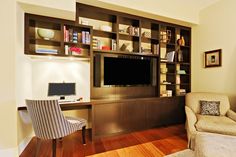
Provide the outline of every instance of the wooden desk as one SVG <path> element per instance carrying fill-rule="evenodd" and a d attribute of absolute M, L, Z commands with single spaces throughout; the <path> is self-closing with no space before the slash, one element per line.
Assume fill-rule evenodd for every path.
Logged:
<path fill-rule="evenodd" d="M 92 107 L 92 103 L 90 102 L 62 102 L 64 103 L 60 103 L 60 106 L 63 111 L 67 110 L 71 110 L 86 109 L 91 109 Z M 21 106 L 23 107 L 18 107 L 18 111 L 28 110 L 27 109 L 27 107 L 25 106 Z"/>
<path fill-rule="evenodd" d="M 185 97 L 179 96 L 174 97 L 170 97 L 156 98 L 158 97 L 150 98 L 135 98 L 131 99 L 109 100 L 91 100 L 91 102 L 67 102 L 60 104 L 62 110 L 70 110 L 89 109 L 90 117 L 92 125 L 92 140 L 98 139 L 102 137 L 111 136 L 139 130 L 148 129 L 156 127 L 169 125 L 181 123 L 185 123 L 185 113 L 184 109 L 185 103 Z M 27 110 L 27 107 L 18 107 L 18 110 Z"/>

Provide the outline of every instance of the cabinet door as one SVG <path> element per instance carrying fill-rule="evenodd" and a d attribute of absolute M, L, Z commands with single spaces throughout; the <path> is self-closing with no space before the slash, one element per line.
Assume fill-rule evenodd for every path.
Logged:
<path fill-rule="evenodd" d="M 147 108 L 147 115 L 148 127 L 150 128 L 163 125 L 175 124 L 180 123 L 184 123 L 185 119 L 184 104 L 184 97 L 173 97 L 169 98 L 161 98 L 158 100 L 152 101 L 148 103 Z"/>
<path fill-rule="evenodd" d="M 122 104 L 122 114 L 123 122 L 124 126 L 127 131 L 131 131 L 145 129 L 146 127 L 146 104 L 142 102 L 134 101 L 130 102 L 127 102 Z"/>
<path fill-rule="evenodd" d="M 111 134 L 118 133 L 123 131 L 122 123 L 121 118 L 122 120 L 121 113 L 121 105 L 116 103 L 111 103 L 107 104 L 104 104 L 94 105 L 93 112 L 93 131 L 95 136 L 97 137 Z"/>
<path fill-rule="evenodd" d="M 163 125 L 165 121 L 165 107 L 164 103 L 163 103 L 159 100 L 154 100 L 156 101 L 151 101 L 147 103 L 147 120 L 148 128 L 152 128 Z"/>

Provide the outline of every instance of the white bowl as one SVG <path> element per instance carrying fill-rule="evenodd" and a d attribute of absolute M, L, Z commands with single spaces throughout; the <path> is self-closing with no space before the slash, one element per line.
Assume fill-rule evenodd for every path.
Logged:
<path fill-rule="evenodd" d="M 50 29 L 38 28 L 37 31 L 39 36 L 46 40 L 49 40 L 53 38 L 54 36 L 54 31 Z"/>

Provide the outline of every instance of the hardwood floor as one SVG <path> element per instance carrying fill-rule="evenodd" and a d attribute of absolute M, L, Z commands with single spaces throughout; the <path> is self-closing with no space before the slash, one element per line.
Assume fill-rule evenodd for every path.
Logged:
<path fill-rule="evenodd" d="M 146 156 L 151 157 L 162 156 L 176 152 L 187 148 L 187 139 L 185 130 L 183 125 L 173 125 L 175 126 L 164 127 L 135 132 L 128 134 L 112 137 L 103 138 L 92 143 L 87 133 L 87 145 L 82 145 L 82 141 L 81 132 L 77 132 L 71 135 L 64 138 L 62 142 L 57 142 L 57 157 L 83 157 L 88 156 L 99 153 L 104 153 L 92 157 L 125 157 L 129 154 L 128 156 Z M 39 151 L 38 157 L 50 157 L 52 152 L 51 151 L 51 141 L 41 141 L 41 147 Z M 22 154 L 21 153 L 20 157 L 33 157 L 36 149 L 36 140 L 37 139 L 33 138 Z M 114 149 L 116 151 L 110 151 Z"/>

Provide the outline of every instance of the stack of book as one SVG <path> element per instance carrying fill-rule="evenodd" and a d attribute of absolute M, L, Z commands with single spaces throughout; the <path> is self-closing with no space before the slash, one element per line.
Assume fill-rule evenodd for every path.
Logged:
<path fill-rule="evenodd" d="M 90 33 L 87 31 L 82 31 L 82 43 L 85 44 L 90 44 Z"/>
<path fill-rule="evenodd" d="M 152 47 L 153 51 L 153 54 L 158 55 L 159 55 L 159 44 L 155 44 L 151 45 L 154 47 Z"/>
<path fill-rule="evenodd" d="M 112 39 L 111 42 L 111 46 L 113 51 L 115 51 L 117 48 L 117 44 L 115 39 Z"/>
<path fill-rule="evenodd" d="M 57 54 L 58 52 L 58 50 L 54 49 L 53 49 L 39 48 L 37 50 L 36 48 L 36 53 L 45 54 Z"/>
<path fill-rule="evenodd" d="M 79 33 L 71 28 L 67 29 L 65 25 L 64 28 L 64 42 L 71 42 L 76 43 L 80 42 L 84 44 L 90 44 L 90 33 L 87 31 L 83 31 L 80 33 Z"/>
<path fill-rule="evenodd" d="M 95 38 L 93 38 L 93 49 L 101 49 L 101 41 L 99 39 Z"/>

